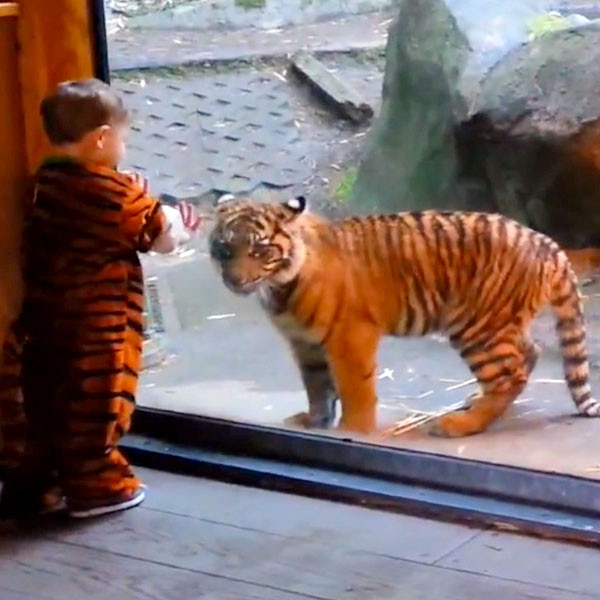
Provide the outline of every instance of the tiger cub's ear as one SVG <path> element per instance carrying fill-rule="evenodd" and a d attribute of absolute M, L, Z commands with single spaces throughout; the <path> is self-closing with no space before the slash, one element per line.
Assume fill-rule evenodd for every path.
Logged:
<path fill-rule="evenodd" d="M 307 208 L 307 202 L 305 196 L 297 196 L 297 197 L 289 199 L 282 203 L 281 205 L 285 212 L 289 217 L 290 221 L 295 218 L 304 212 Z"/>

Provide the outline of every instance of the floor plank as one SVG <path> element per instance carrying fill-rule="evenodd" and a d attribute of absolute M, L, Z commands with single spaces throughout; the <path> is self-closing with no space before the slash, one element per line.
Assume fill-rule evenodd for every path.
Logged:
<path fill-rule="evenodd" d="M 46 600 L 38 595 L 31 595 L 31 594 L 13 590 L 2 586 L 0 586 L 0 598 L 3 600 Z"/>
<path fill-rule="evenodd" d="M 581 600 L 598 596 L 577 595 L 569 592 L 403 561 L 371 556 L 367 560 L 356 553 L 349 555 L 342 552 L 334 559 L 331 553 L 319 551 L 319 545 L 312 545 L 312 560 L 304 559 L 295 564 L 288 564 L 284 574 L 273 568 L 269 578 L 263 565 L 264 560 L 283 564 L 269 555 L 263 559 L 259 550 L 245 558 L 262 582 L 258 585 L 242 580 L 249 574 L 246 569 L 238 569 L 223 555 L 212 566 L 220 575 L 203 572 L 206 564 L 197 554 L 194 561 L 180 559 L 185 555 L 192 557 L 190 545 L 181 548 L 178 559 L 171 554 L 171 544 L 164 549 L 163 559 L 197 566 L 175 567 L 90 548 L 21 536 L 10 541 L 10 551 L 0 552 L 0 590 L 10 589 L 14 598 L 2 595 L 2 600 L 111 600 L 117 598 L 132 600 L 245 600 L 385 600 L 390 599 L 430 600 L 437 597 L 446 600 L 473 600 L 488 597 L 498 600 Z M 322 563 L 321 578 L 315 578 L 316 563 Z M 299 586 L 311 592 L 299 593 Z M 215 549 L 206 548 L 208 553 L 214 553 Z M 127 545 L 120 550 L 128 551 Z"/>
<path fill-rule="evenodd" d="M 145 507 L 187 515 L 215 523 L 228 524 L 297 539 L 312 541 L 334 539 L 336 544 L 345 549 L 358 549 L 419 562 L 432 563 L 479 534 L 480 530 L 467 528 L 457 525 L 424 520 L 405 515 L 389 513 L 291 495 L 184 476 L 139 469 L 139 474 L 149 486 Z"/>
<path fill-rule="evenodd" d="M 526 582 L 543 584 L 548 586 L 565 588 L 578 593 L 599 594 L 599 578 L 597 569 L 600 564 L 600 552 L 596 549 L 574 546 L 569 546 L 553 541 L 542 541 L 532 538 L 494 532 L 486 532 L 467 543 L 440 561 L 440 565 L 455 569 L 485 574 L 494 577 L 517 579 Z"/>
<path fill-rule="evenodd" d="M 198 570 L 173 568 L 160 564 L 136 560 L 116 554 L 43 540 L 30 539 L 12 539 L 9 552 L 0 551 L 0 599 L 7 600 L 180 600 L 299 600 L 312 597 L 289 593 L 284 590 L 266 586 L 258 586 L 237 581 L 233 572 L 230 577 L 221 577 L 203 573 Z"/>
<path fill-rule="evenodd" d="M 95 549 L 169 567 L 212 574 L 221 577 L 231 577 L 258 586 L 269 586 L 315 598 L 358 600 L 396 598 L 399 592 L 411 591 L 411 599 L 423 597 L 420 590 L 429 590 L 427 594 L 450 589 L 452 594 L 444 594 L 445 599 L 463 599 L 465 590 L 470 589 L 476 599 L 487 593 L 496 598 L 514 599 L 518 590 L 525 589 L 533 598 L 553 599 L 573 598 L 568 588 L 570 581 L 554 586 L 527 584 L 431 566 L 357 549 L 347 549 L 331 534 L 326 538 L 318 535 L 310 539 L 294 539 L 284 536 L 203 521 L 190 517 L 144 509 L 133 511 L 82 526 L 57 527 L 49 534 L 54 540 L 70 543 L 76 556 L 76 547 Z"/>

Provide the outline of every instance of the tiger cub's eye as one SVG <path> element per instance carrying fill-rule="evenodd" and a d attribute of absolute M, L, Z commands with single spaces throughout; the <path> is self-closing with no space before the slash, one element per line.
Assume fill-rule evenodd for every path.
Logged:
<path fill-rule="evenodd" d="M 277 256 L 277 251 L 275 247 L 271 245 L 267 243 L 258 243 L 253 246 L 251 254 L 255 257 L 266 261 L 275 259 Z"/>

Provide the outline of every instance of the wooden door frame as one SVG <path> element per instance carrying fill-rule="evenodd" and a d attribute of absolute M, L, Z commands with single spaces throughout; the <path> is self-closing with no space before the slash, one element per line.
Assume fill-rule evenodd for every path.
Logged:
<path fill-rule="evenodd" d="M 14 64 L 0 66 L 14 71 L 17 95 L 16 101 L 5 118 L 9 118 L 20 131 L 19 136 L 4 140 L 5 148 L 11 148 L 11 157 L 22 152 L 18 167 L 4 174 L 3 190 L 3 204 L 0 213 L 2 227 L 1 260 L 3 279 L 0 289 L 0 345 L 7 329 L 20 311 L 22 287 L 19 264 L 19 255 L 23 210 L 31 198 L 31 178 L 49 148 L 43 129 L 40 114 L 40 102 L 60 81 L 90 77 L 97 75 L 105 79 L 108 72 L 103 0 L 13 0 L 0 2 L 0 19 L 12 21 L 15 35 Z"/>
<path fill-rule="evenodd" d="M 110 84 L 110 70 L 108 54 L 108 47 L 106 23 L 104 5 L 104 0 L 88 0 L 91 22 L 92 35 L 94 58 L 94 66 L 95 76 L 105 82 Z"/>
<path fill-rule="evenodd" d="M 60 81 L 106 75 L 108 68 L 106 55 L 106 34 L 104 24 L 103 0 L 20 0 L 18 17 L 20 74 L 28 172 L 32 174 L 36 171 L 43 157 L 48 151 L 48 143 L 43 133 L 39 110 L 41 101 Z"/>

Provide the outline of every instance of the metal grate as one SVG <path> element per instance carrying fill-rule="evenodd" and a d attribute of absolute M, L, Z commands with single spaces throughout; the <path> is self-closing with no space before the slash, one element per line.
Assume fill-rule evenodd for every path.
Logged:
<path fill-rule="evenodd" d="M 146 279 L 145 286 L 145 310 L 143 315 L 145 328 L 145 334 L 147 339 L 151 337 L 153 333 L 165 333 L 165 328 L 159 292 L 158 279 L 155 275 Z"/>

